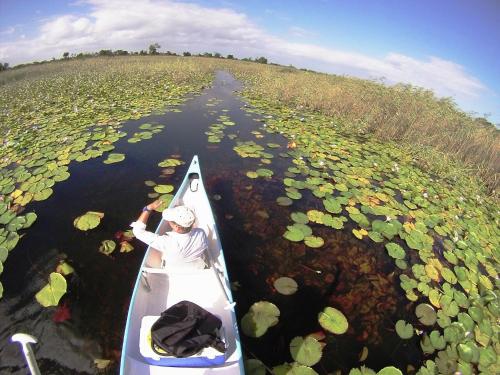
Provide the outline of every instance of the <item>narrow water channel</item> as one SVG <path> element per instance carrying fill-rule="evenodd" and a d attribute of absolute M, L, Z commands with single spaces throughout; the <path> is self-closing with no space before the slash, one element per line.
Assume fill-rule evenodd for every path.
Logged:
<path fill-rule="evenodd" d="M 263 128 L 260 115 L 248 115 L 244 110 L 245 103 L 234 93 L 243 87 L 228 73 L 218 72 L 212 86 L 178 106 L 181 111 L 153 115 L 124 123 L 122 130 L 129 134 L 116 143 L 114 152 L 126 154 L 124 162 L 109 165 L 103 164 L 104 157 L 70 165 L 71 178 L 55 185 L 53 196 L 48 200 L 32 204 L 27 208 L 36 212 L 39 218 L 8 257 L 2 277 L 5 292 L 0 304 L 0 373 L 25 374 L 27 370 L 19 347 L 8 340 L 14 332 L 25 332 L 38 337 L 35 353 L 43 374 L 99 374 L 94 363 L 96 359 L 112 360 L 108 373 L 117 373 L 127 309 L 136 275 L 146 247 L 138 242 L 133 242 L 135 249 L 129 253 L 121 253 L 117 250 L 109 257 L 98 252 L 101 241 L 114 238 L 116 232 L 126 230 L 145 204 L 153 200 L 147 196 L 153 190 L 143 183 L 147 180 L 178 186 L 193 155 L 198 155 L 219 227 L 231 280 L 240 286 L 234 293 L 240 319 L 253 302 L 266 299 L 280 305 L 281 315 L 279 326 L 260 339 L 242 338 L 245 355 L 256 356 L 272 367 L 291 360 L 288 345 L 293 336 L 308 334 L 318 329 L 317 313 L 330 303 L 356 303 L 346 298 L 340 298 L 357 280 L 339 259 L 348 251 L 367 254 L 383 267 L 385 261 L 377 258 L 379 249 L 369 248 L 342 232 L 327 232 L 327 244 L 320 250 L 308 250 L 303 246 L 292 244 L 282 238 L 283 230 L 289 223 L 292 210 L 275 205 L 276 198 L 283 194 L 282 175 L 290 165 L 290 159 L 278 156 L 286 150 L 286 138 L 276 134 L 265 134 L 265 139 L 257 139 L 252 131 Z M 43 287 L 58 261 L 65 257 L 76 271 L 69 281 L 67 294 L 57 308 L 42 308 L 33 296 Z M 274 177 L 266 180 L 250 180 L 244 173 L 258 168 L 258 159 L 242 159 L 233 149 L 237 140 L 280 144 L 280 149 L 265 151 L 275 154 L 270 167 L 274 172 Z M 322 364 L 325 374 L 336 368 L 356 367 L 362 340 L 348 337 L 338 339 Z M 409 349 L 378 345 L 370 364 L 374 367 L 414 361 L 416 353 Z M 73 219 L 89 210 L 104 212 L 105 216 L 99 227 L 86 233 L 73 228 Z M 236 139 L 224 137 L 221 143 L 209 143 L 205 133 L 221 114 L 237 124 L 227 128 L 223 133 L 236 135 Z M 270 280 L 279 276 L 294 276 L 301 286 L 298 293 L 291 297 L 276 295 Z M 143 123 L 162 124 L 166 127 L 151 139 L 132 144 L 126 141 Z M 158 162 L 174 155 L 185 161 L 185 165 L 176 168 L 175 174 L 163 177 Z M 151 230 L 155 227 L 160 215 L 150 218 Z M 70 317 L 61 322 L 60 316 Z"/>

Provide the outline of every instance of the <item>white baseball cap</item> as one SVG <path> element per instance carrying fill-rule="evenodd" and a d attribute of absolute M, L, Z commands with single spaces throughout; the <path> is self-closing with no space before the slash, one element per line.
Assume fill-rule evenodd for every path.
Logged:
<path fill-rule="evenodd" d="M 174 222 L 180 226 L 186 228 L 191 227 L 195 220 L 195 215 L 191 209 L 185 206 L 178 206 L 173 208 L 168 208 L 163 211 L 162 216 L 164 220 Z"/>

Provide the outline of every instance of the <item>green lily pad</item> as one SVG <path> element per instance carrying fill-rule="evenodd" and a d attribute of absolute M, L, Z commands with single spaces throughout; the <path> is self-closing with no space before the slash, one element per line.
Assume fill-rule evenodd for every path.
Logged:
<path fill-rule="evenodd" d="M 112 153 L 110 154 L 109 154 L 107 159 L 102 162 L 105 164 L 111 164 L 123 161 L 125 159 L 125 155 L 124 154 L 116 153 Z"/>
<path fill-rule="evenodd" d="M 299 227 L 293 226 L 287 226 L 287 231 L 283 234 L 284 238 L 285 238 L 293 242 L 299 242 L 303 240 L 304 240 L 305 236 L 303 231 L 301 231 Z"/>
<path fill-rule="evenodd" d="M 321 326 L 326 330 L 335 334 L 342 334 L 346 332 L 348 328 L 348 322 L 346 318 L 342 312 L 332 307 L 326 307 L 323 311 L 318 314 L 318 320 Z"/>
<path fill-rule="evenodd" d="M 66 280 L 60 273 L 52 272 L 49 277 L 49 283 L 40 290 L 35 296 L 36 300 L 44 307 L 57 306 L 59 302 L 61 297 L 65 294 L 67 290 L 67 285 Z"/>
<path fill-rule="evenodd" d="M 403 320 L 398 320 L 396 323 L 395 328 L 398 335 L 403 339 L 409 339 L 413 337 L 414 331 L 413 326 L 409 323 L 407 323 Z"/>
<path fill-rule="evenodd" d="M 158 162 L 158 166 L 164 168 L 170 167 L 174 167 L 185 164 L 186 163 L 182 161 L 177 159 L 166 159 L 159 163 Z"/>
<path fill-rule="evenodd" d="M 281 196 L 276 199 L 276 202 L 281 206 L 290 206 L 293 202 L 291 198 Z"/>
<path fill-rule="evenodd" d="M 324 241 L 321 237 L 315 236 L 305 236 L 304 241 L 305 245 L 312 248 L 318 248 L 324 245 Z"/>
<path fill-rule="evenodd" d="M 295 212 L 291 214 L 291 219 L 295 222 L 299 224 L 308 224 L 309 222 L 307 215 L 301 212 Z"/>
<path fill-rule="evenodd" d="M 277 279 L 276 279 L 273 284 L 274 288 L 281 294 L 286 295 L 291 295 L 295 293 L 298 289 L 298 285 L 294 279 L 287 277 L 281 277 Z"/>
<path fill-rule="evenodd" d="M 253 304 L 247 313 L 242 317 L 241 324 L 242 330 L 245 335 L 252 337 L 260 337 L 266 333 L 269 328 L 277 324 L 279 320 L 280 312 L 278 308 L 272 303 L 265 301 L 261 301 Z"/>
<path fill-rule="evenodd" d="M 103 241 L 102 241 L 100 246 L 99 249 L 100 252 L 106 255 L 110 255 L 115 249 L 116 247 L 116 243 L 112 240 L 105 240 Z"/>
<path fill-rule="evenodd" d="M 396 259 L 404 259 L 406 254 L 403 248 L 399 245 L 391 242 L 392 243 L 387 243 L 385 246 L 390 256 Z"/>
<path fill-rule="evenodd" d="M 425 325 L 430 326 L 434 325 L 436 321 L 437 318 L 436 313 L 434 309 L 431 305 L 423 303 L 417 306 L 415 310 L 415 313 L 420 322 Z"/>
<path fill-rule="evenodd" d="M 393 366 L 387 366 L 389 367 L 385 367 L 378 372 L 377 375 L 403 375 L 401 371 L 397 368 Z"/>
<path fill-rule="evenodd" d="M 77 217 L 74 221 L 74 226 L 78 229 L 84 231 L 95 228 L 99 225 L 100 221 L 104 216 L 104 213 L 91 211 L 88 211 L 87 213 L 81 216 Z"/>
<path fill-rule="evenodd" d="M 256 359 L 245 359 L 244 364 L 245 374 L 252 375 L 265 375 L 266 373 L 266 369 L 264 365 L 260 360 Z"/>
<path fill-rule="evenodd" d="M 170 185 L 157 185 L 155 186 L 154 187 L 154 191 L 161 194 L 166 194 L 170 193 L 174 190 L 174 186 Z"/>
<path fill-rule="evenodd" d="M 312 366 L 319 362 L 322 356 L 322 346 L 317 340 L 310 336 L 304 338 L 297 335 L 290 343 L 290 352 L 294 360 L 301 364 L 308 366 Z"/>
<path fill-rule="evenodd" d="M 248 171 L 246 174 L 247 177 L 254 179 L 258 177 L 259 176 L 257 172 L 253 171 Z"/>

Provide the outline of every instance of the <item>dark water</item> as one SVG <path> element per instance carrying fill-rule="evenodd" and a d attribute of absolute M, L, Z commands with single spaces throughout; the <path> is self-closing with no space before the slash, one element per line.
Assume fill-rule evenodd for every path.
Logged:
<path fill-rule="evenodd" d="M 326 239 L 325 247 L 315 250 L 288 242 L 281 237 L 293 211 L 317 208 L 317 200 L 305 199 L 291 208 L 277 206 L 274 199 L 284 194 L 283 173 L 291 164 L 289 159 L 277 155 L 286 151 L 286 139 L 280 135 L 266 134 L 262 140 L 250 133 L 263 125 L 241 110 L 244 104 L 234 91 L 242 88 L 229 74 L 219 72 L 213 86 L 179 107 L 183 112 L 154 115 L 125 123 L 123 130 L 131 134 L 116 143 L 114 152 L 127 154 L 122 163 L 104 165 L 102 157 L 70 166 L 71 178 L 55 185 L 53 196 L 45 201 L 32 204 L 28 209 L 36 212 L 39 218 L 8 257 L 2 277 L 4 296 L 0 303 L 0 373 L 27 374 L 19 346 L 9 343 L 10 336 L 16 332 L 28 332 L 40 339 L 34 350 L 43 374 L 97 374 L 93 359 L 111 359 L 108 373 L 117 373 L 124 325 L 133 285 L 146 246 L 134 241 L 135 250 L 126 254 L 116 251 L 109 257 L 97 251 L 101 241 L 114 238 L 116 231 L 125 230 L 149 201 L 147 194 L 153 191 L 143 183 L 146 179 L 178 186 L 193 155 L 198 153 L 209 195 L 221 197 L 212 201 L 222 239 L 231 280 L 242 285 L 234 294 L 240 319 L 253 302 L 265 299 L 274 302 L 281 310 L 280 323 L 259 340 L 242 336 L 244 353 L 249 357 L 256 356 L 270 366 L 292 361 L 287 347 L 294 336 L 308 334 L 318 330 L 317 315 L 324 307 L 350 304 L 353 311 L 363 308 L 363 301 L 373 297 L 366 288 L 366 275 L 351 265 L 348 254 L 363 254 L 394 290 L 386 293 L 400 296 L 399 283 L 390 273 L 393 268 L 381 248 L 357 240 L 349 233 L 316 228 L 314 233 Z M 407 314 L 399 298 L 386 307 L 394 309 L 397 303 L 398 315 L 357 315 L 353 324 L 360 328 L 341 337 L 329 338 L 322 362 L 314 368 L 323 375 L 334 370 L 360 366 L 357 357 L 363 346 L 368 345 L 371 352 L 365 364 L 375 369 L 391 364 L 404 368 L 419 359 L 414 341 L 400 347 L 393 331 L 394 322 Z M 252 140 L 263 145 L 270 142 L 281 144 L 281 149 L 265 151 L 275 154 L 270 166 L 258 166 L 260 159 L 242 159 L 233 149 L 236 142 L 225 137 L 219 144 L 207 143 L 206 131 L 219 115 L 226 115 L 238 125 L 225 128 L 225 134 L 237 134 L 239 140 Z M 76 273 L 69 278 L 67 293 L 60 303 L 70 314 L 70 319 L 55 323 L 54 316 L 61 308 L 42 308 L 33 298 L 64 256 L 74 268 Z M 73 219 L 89 210 L 105 212 L 105 217 L 98 228 L 82 233 L 73 227 Z M 166 128 L 151 139 L 132 144 L 126 142 L 141 123 L 164 124 Z M 292 296 L 282 296 L 273 291 L 272 282 L 278 276 L 292 276 L 299 282 L 299 292 Z M 172 155 L 178 155 L 187 164 L 176 168 L 176 173 L 168 177 L 160 177 L 161 169 L 157 163 Z M 249 180 L 244 174 L 259 167 L 272 169 L 276 174 L 270 179 Z M 377 295 L 374 303 L 383 311 L 386 297 Z M 149 228 L 155 228 L 160 216 L 152 216 Z M 214 98 L 218 99 L 215 106 L 207 106 Z M 269 218 L 263 220 L 263 211 Z"/>

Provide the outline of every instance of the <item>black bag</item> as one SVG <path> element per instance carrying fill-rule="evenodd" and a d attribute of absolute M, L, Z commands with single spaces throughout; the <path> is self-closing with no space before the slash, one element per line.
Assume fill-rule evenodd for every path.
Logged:
<path fill-rule="evenodd" d="M 152 348 L 154 352 L 160 355 L 172 355 L 176 357 L 187 357 L 197 353 L 203 349 L 211 346 L 223 354 L 226 350 L 224 343 L 221 339 L 219 333 L 222 323 L 219 318 L 194 303 L 187 301 L 181 301 L 162 312 L 161 317 L 151 326 Z"/>

